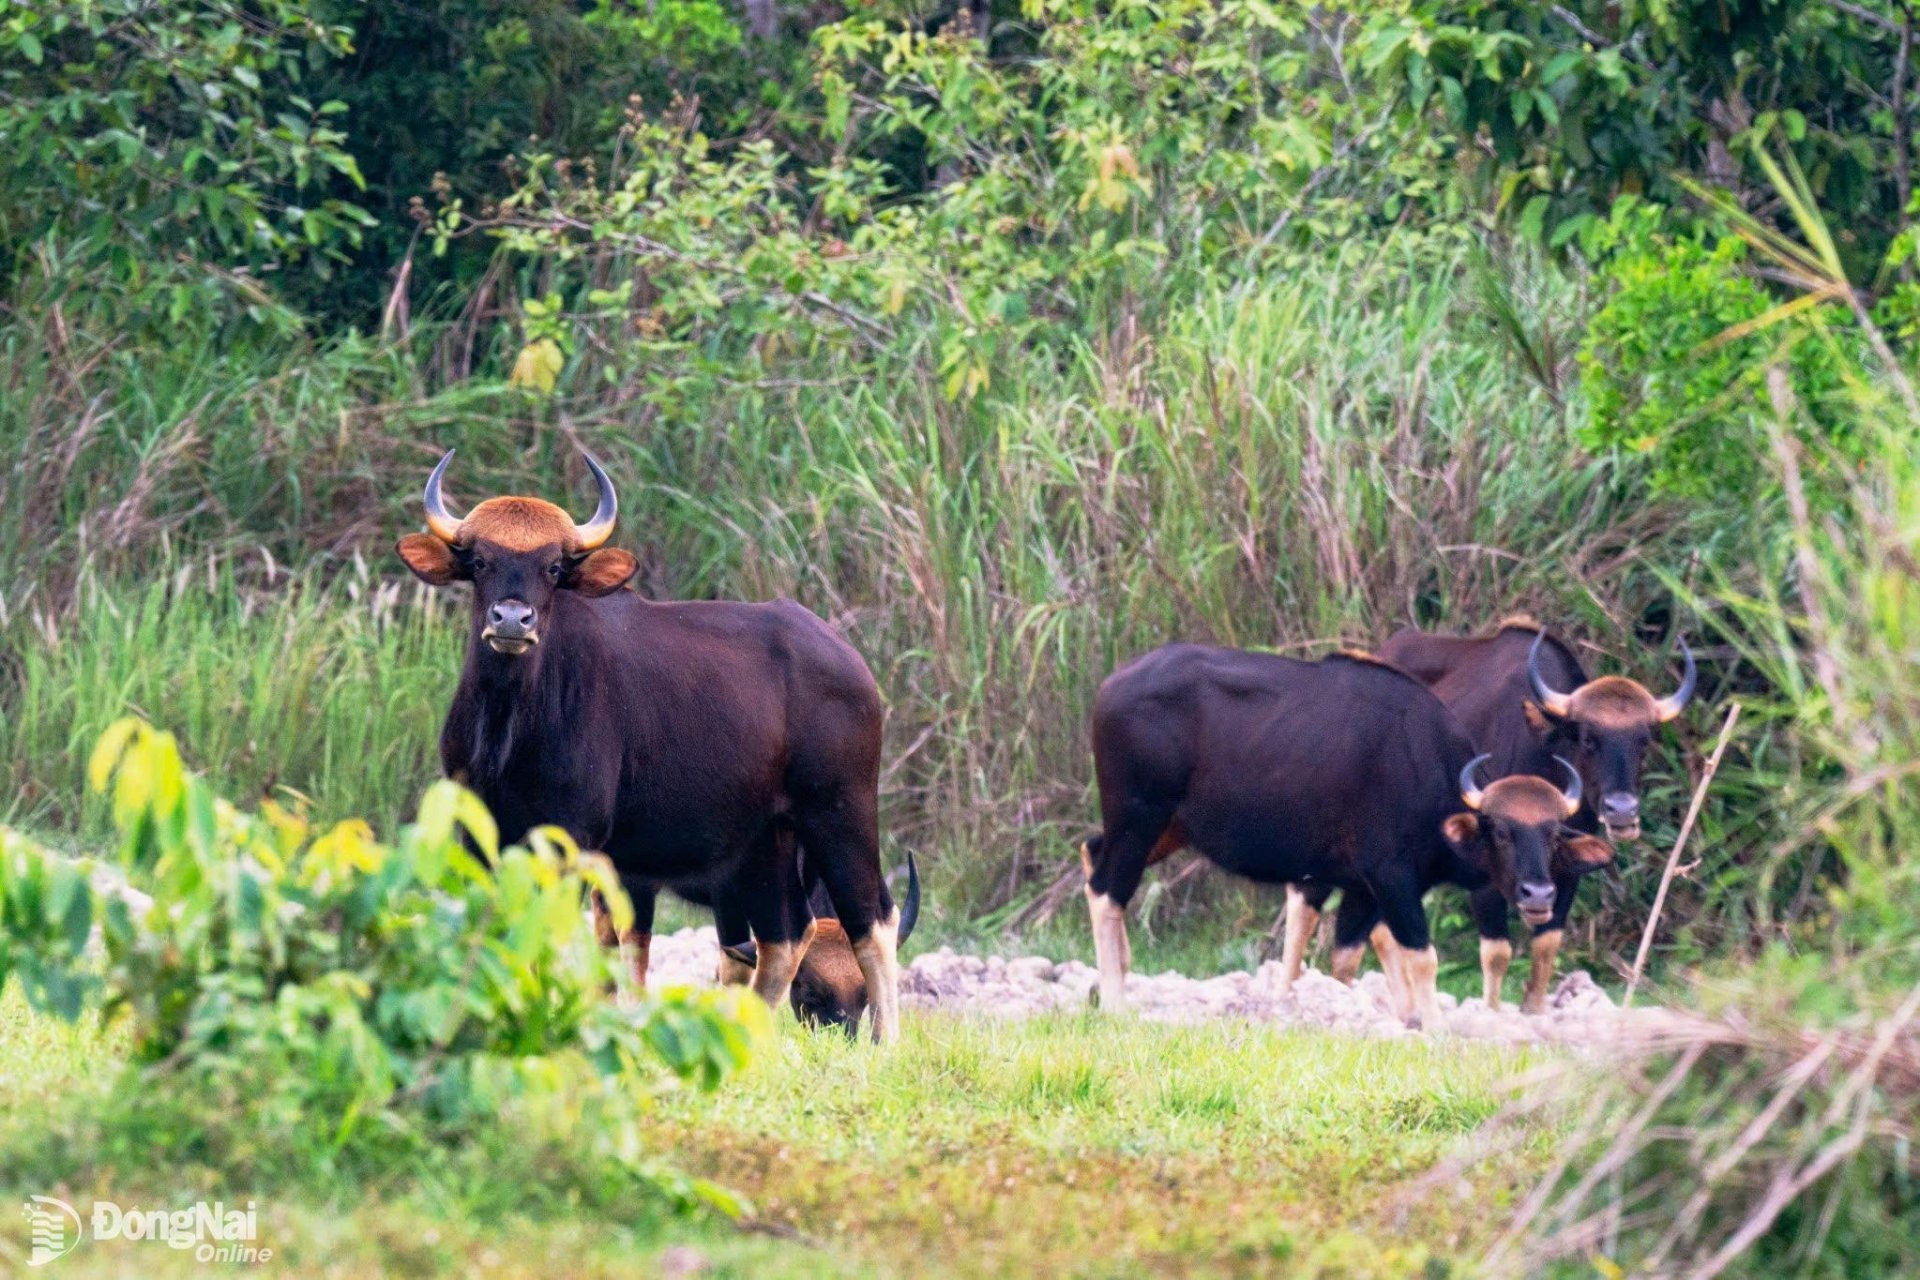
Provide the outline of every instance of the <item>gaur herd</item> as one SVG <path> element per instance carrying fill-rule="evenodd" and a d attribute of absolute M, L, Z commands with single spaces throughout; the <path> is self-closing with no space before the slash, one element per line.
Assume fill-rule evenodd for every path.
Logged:
<path fill-rule="evenodd" d="M 878 804 L 883 702 L 862 656 L 814 613 L 795 603 L 649 601 L 631 587 L 637 558 L 608 544 L 618 511 L 613 482 L 589 455 L 598 508 L 584 525 L 543 499 L 496 496 L 455 517 L 441 492 L 451 450 L 435 466 L 425 488 L 426 531 L 399 540 L 398 555 L 427 584 L 472 584 L 467 656 L 440 739 L 442 768 L 487 803 L 509 843 L 548 823 L 609 858 L 635 908 L 631 929 L 617 937 L 604 904 L 593 904 L 603 943 L 623 949 L 636 985 L 644 984 L 656 897 L 662 887 L 713 910 L 721 948 L 719 975 L 811 1020 L 854 1027 L 865 1015 L 878 1042 L 899 1034 L 898 953 L 919 911 L 919 875 L 909 856 L 904 901 L 896 905 L 879 857 Z M 1094 697 L 1090 734 L 1102 825 L 1080 845 L 1103 1009 L 1121 1008 L 1131 959 L 1124 915 L 1147 867 L 1186 847 L 1243 878 L 1288 887 L 1282 982 L 1292 985 L 1321 912 L 1337 892 L 1332 974 L 1350 983 L 1371 943 L 1399 1015 L 1413 1025 L 1438 1026 L 1437 963 L 1423 900 L 1440 883 L 1466 889 L 1479 930 L 1485 1001 L 1497 1007 L 1510 958 L 1509 915 L 1516 911 L 1532 933 L 1526 1010 L 1542 1010 L 1577 885 L 1639 834 L 1641 764 L 1658 726 L 1677 717 L 1696 689 L 1696 663 L 1682 641 L 1682 682 L 1666 698 L 1618 675 L 1590 679 L 1570 650 L 1532 619 L 1514 618 L 1476 639 L 1401 630 L 1375 653 L 1339 652 L 1314 661 L 1194 644 L 1166 644 L 1113 671 Z"/>

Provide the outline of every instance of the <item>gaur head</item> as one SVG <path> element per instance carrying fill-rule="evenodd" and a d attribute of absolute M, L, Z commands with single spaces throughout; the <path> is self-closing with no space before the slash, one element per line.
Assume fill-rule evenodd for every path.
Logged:
<path fill-rule="evenodd" d="M 1456 853 L 1469 862 L 1485 869 L 1491 880 L 1529 925 L 1542 925 L 1552 917 L 1556 900 L 1555 875 L 1582 874 L 1610 863 L 1614 850 L 1607 841 L 1575 831 L 1564 824 L 1578 809 L 1583 795 L 1580 775 L 1568 761 L 1555 757 L 1568 775 L 1568 790 L 1531 774 L 1505 777 L 1481 787 L 1475 779 L 1479 769 L 1490 756 L 1482 753 L 1467 764 L 1460 774 L 1460 795 L 1470 812 L 1450 816 L 1443 824 L 1443 834 Z"/>
<path fill-rule="evenodd" d="M 814 938 L 800 962 L 790 991 L 789 1004 L 801 1022 L 812 1027 L 837 1026 L 854 1036 L 868 1002 L 864 977 L 845 929 L 836 918 L 817 918 Z M 897 944 L 903 947 L 912 934 L 920 908 L 920 884 L 915 857 L 909 851 L 907 864 L 908 884 L 900 911 Z M 727 957 L 751 970 L 756 963 L 757 947 L 751 940 L 743 944 L 722 946 Z"/>
<path fill-rule="evenodd" d="M 397 543 L 397 552 L 419 579 L 439 587 L 461 579 L 473 582 L 474 637 L 493 653 L 512 660 L 537 651 L 557 591 L 574 591 L 587 596 L 602 596 L 621 588 L 637 570 L 637 559 L 626 551 L 603 547 L 616 523 L 617 499 L 612 482 L 591 454 L 585 460 L 598 488 L 598 506 L 591 520 L 579 525 L 559 506 L 531 497 L 496 497 L 479 503 L 463 518 L 450 515 L 441 492 L 442 478 L 454 453 L 450 449 L 432 471 L 423 494 L 428 532 L 406 535 Z"/>
<path fill-rule="evenodd" d="M 1545 632 L 1537 633 L 1527 660 L 1533 699 L 1525 707 L 1529 723 L 1543 739 L 1568 754 L 1596 797 L 1593 806 L 1609 836 L 1617 840 L 1636 839 L 1640 829 L 1640 773 L 1655 727 L 1679 716 L 1695 691 L 1697 672 L 1693 655 L 1683 639 L 1679 642 L 1685 667 L 1679 688 L 1667 697 L 1657 698 L 1638 682 L 1624 677 L 1602 676 L 1566 693 L 1552 688 L 1543 676 L 1539 660 Z"/>

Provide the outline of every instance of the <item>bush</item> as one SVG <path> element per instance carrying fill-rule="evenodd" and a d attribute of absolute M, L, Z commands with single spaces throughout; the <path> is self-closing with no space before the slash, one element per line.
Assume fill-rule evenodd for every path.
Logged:
<path fill-rule="evenodd" d="M 1581 436 L 1590 449 L 1621 449 L 1649 456 L 1654 487 L 1691 498 L 1765 489 L 1771 480 L 1761 416 L 1767 370 L 1778 364 L 1789 371 L 1794 390 L 1807 409 L 1807 435 L 1851 456 L 1861 448 L 1850 429 L 1850 408 L 1842 393 L 1860 372 L 1858 335 L 1849 321 L 1830 329 L 1814 311 L 1787 315 L 1747 269 L 1748 244 L 1736 235 L 1667 234 L 1662 209 L 1628 200 L 1589 242 L 1606 258 L 1603 283 L 1610 295 L 1588 326 L 1579 356 L 1591 414 Z"/>
<path fill-rule="evenodd" d="M 639 1156 L 633 1113 L 665 1073 L 707 1089 L 744 1064 L 769 1015 L 740 991 L 649 993 L 634 1010 L 607 999 L 609 971 L 581 908 L 587 886 L 606 894 L 617 916 L 631 910 L 604 858 L 579 853 L 557 828 L 533 832 L 528 848 L 499 849 L 493 820 L 473 795 L 443 781 L 425 793 L 417 820 L 388 846 L 356 819 L 317 833 L 300 815 L 272 801 L 244 814 L 184 769 L 173 736 L 127 719 L 103 736 L 89 766 L 93 786 L 109 791 L 121 842 L 111 866 L 74 862 L 0 828 L 0 975 L 16 974 L 32 1006 L 72 1021 L 94 1006 L 129 1023 L 134 1075 L 122 1089 L 227 1105 L 247 1130 L 267 1130 L 323 1155 L 357 1143 L 411 1146 L 476 1134 L 505 1112 L 565 1125 L 584 1106 L 594 1111 L 591 1139 L 625 1163 Z M 88 954 L 89 934 L 97 924 L 104 961 Z"/>

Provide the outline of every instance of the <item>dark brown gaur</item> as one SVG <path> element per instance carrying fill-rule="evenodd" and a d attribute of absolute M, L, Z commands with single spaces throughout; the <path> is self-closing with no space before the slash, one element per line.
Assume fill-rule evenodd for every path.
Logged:
<path fill-rule="evenodd" d="M 643 982 L 656 895 L 662 887 L 712 904 L 728 941 L 758 940 L 753 986 L 771 1005 L 785 1002 L 814 920 L 797 872 L 803 856 L 828 897 L 864 980 L 875 1039 L 898 1035 L 897 912 L 880 869 L 876 821 L 883 703 L 865 661 L 819 618 L 796 603 L 649 601 L 626 587 L 638 565 L 631 553 L 606 546 L 619 509 L 613 484 L 596 459 L 585 459 L 600 497 L 593 518 L 579 524 L 554 504 L 530 497 L 495 497 L 458 518 L 449 511 L 441 488 L 451 450 L 435 465 L 423 495 L 428 531 L 402 537 L 396 550 L 416 575 L 434 585 L 473 584 L 471 626 L 466 660 L 440 739 L 442 767 L 487 802 L 508 842 L 547 822 L 609 856 L 636 908 L 629 945 L 636 978 Z"/>
<path fill-rule="evenodd" d="M 1091 729 L 1102 826 L 1081 848 L 1103 1010 L 1122 1005 L 1130 957 L 1124 914 L 1149 864 L 1187 846 L 1223 869 L 1262 883 L 1311 884 L 1343 895 L 1335 926 L 1336 964 L 1357 955 L 1376 929 L 1397 1013 L 1412 1023 L 1438 1029 L 1437 963 L 1422 897 L 1439 882 L 1475 890 L 1490 883 L 1481 842 L 1449 840 L 1446 822 L 1466 815 L 1456 780 L 1474 753 L 1469 735 L 1442 702 L 1412 676 L 1364 654 L 1335 654 L 1316 662 L 1191 644 L 1171 644 L 1152 651 L 1110 674 L 1095 696 Z"/>

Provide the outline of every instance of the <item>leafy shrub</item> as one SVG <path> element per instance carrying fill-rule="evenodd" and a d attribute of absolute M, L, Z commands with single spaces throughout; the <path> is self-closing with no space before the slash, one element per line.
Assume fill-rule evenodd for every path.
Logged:
<path fill-rule="evenodd" d="M 269 800 L 255 814 L 238 811 L 184 769 L 173 736 L 128 719 L 104 735 L 89 764 L 92 785 L 109 791 L 121 842 L 112 866 L 78 864 L 0 828 L 0 975 L 17 974 L 32 1005 L 71 1020 L 92 1006 L 129 1022 L 136 1089 L 228 1102 L 257 1128 L 271 1126 L 326 1152 L 353 1142 L 440 1140 L 477 1131 L 503 1111 L 565 1119 L 587 1099 L 601 1103 L 591 1137 L 624 1161 L 639 1154 L 631 1117 L 663 1071 L 709 1089 L 745 1063 L 768 1014 L 737 991 L 649 993 L 634 1010 L 607 999 L 608 969 L 582 913 L 583 889 L 600 889 L 618 915 L 631 911 L 605 859 L 579 853 L 557 829 L 536 830 L 526 848 L 499 849 L 493 820 L 473 795 L 443 781 L 424 794 L 418 819 L 387 846 L 357 819 L 317 833 L 298 815 Z M 97 923 L 105 962 L 88 955 L 89 932 Z"/>
<path fill-rule="evenodd" d="M 1860 372 L 1857 335 L 1849 321 L 1829 328 L 1819 313 L 1779 305 L 1747 270 L 1748 242 L 1736 236 L 1697 232 L 1669 235 L 1660 208 L 1625 199 L 1609 223 L 1589 237 L 1589 247 L 1606 258 L 1603 279 L 1609 298 L 1590 321 L 1579 355 L 1590 412 L 1581 436 L 1590 449 L 1619 449 L 1649 457 L 1654 487 L 1688 497 L 1763 490 L 1769 481 L 1764 429 L 1757 425 L 1765 410 L 1767 370 L 1778 364 L 1789 371 L 1794 391 L 1808 410 L 1809 435 L 1846 454 L 1858 451 L 1843 391 Z"/>
<path fill-rule="evenodd" d="M 369 217 L 349 200 L 319 190 L 332 175 L 357 190 L 361 176 L 338 119 L 345 106 L 302 95 L 303 79 L 349 47 L 349 29 L 326 23 L 311 0 L 269 0 L 241 14 L 225 5 L 144 0 L 58 0 L 0 11 L 0 145 L 10 158 L 0 175 L 0 244 L 60 256 L 53 246 L 79 245 L 88 260 L 64 266 L 82 280 L 90 269 L 130 293 L 125 319 L 182 321 L 215 304 L 234 304 L 260 318 L 276 312 L 259 274 L 304 262 L 322 267 L 357 240 Z M 10 282 L 25 262 L 0 260 L 0 286 Z"/>

